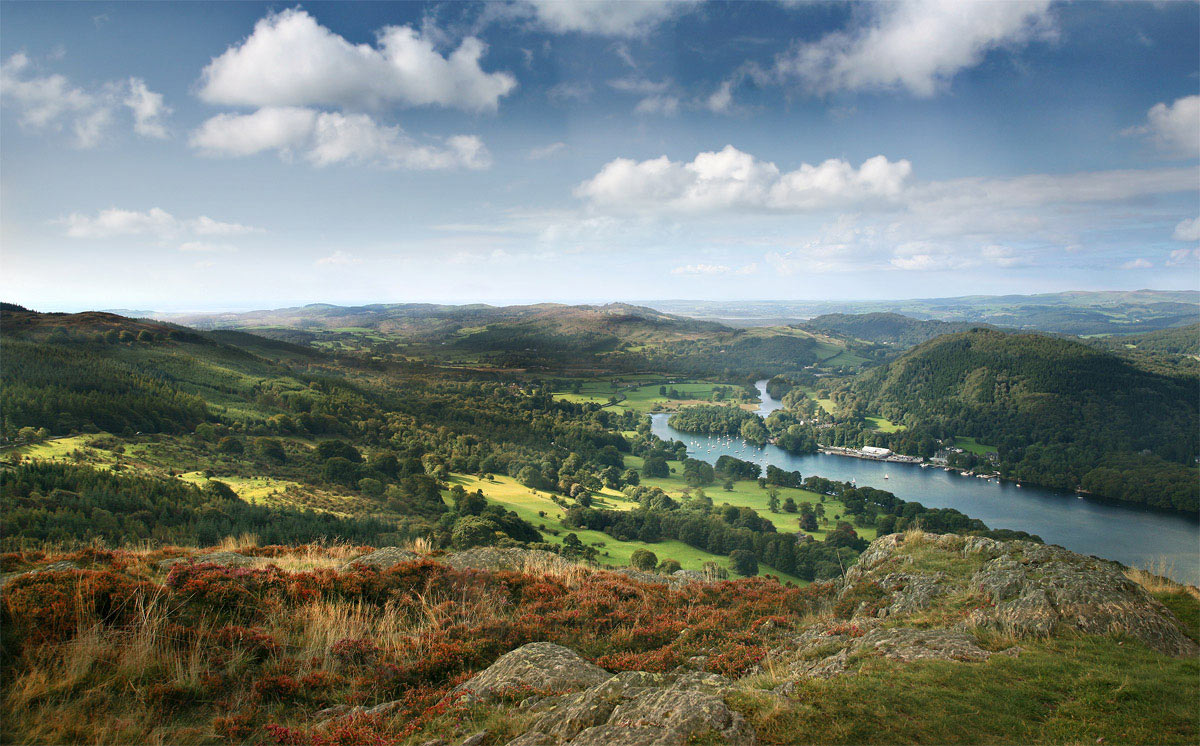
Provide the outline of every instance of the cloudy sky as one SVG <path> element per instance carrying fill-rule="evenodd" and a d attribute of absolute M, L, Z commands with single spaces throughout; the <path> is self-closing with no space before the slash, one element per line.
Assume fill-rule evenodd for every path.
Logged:
<path fill-rule="evenodd" d="M 41 309 L 124 308 L 167 310 L 268 307 L 306 303 L 596 301 L 642 299 L 901 298 L 1067 289 L 1200 288 L 1200 5 L 1195 3 L 983 2 L 929 0 L 866 4 L 785 2 L 534 2 L 481 4 L 3 3 L 0 42 L 0 297 Z"/>

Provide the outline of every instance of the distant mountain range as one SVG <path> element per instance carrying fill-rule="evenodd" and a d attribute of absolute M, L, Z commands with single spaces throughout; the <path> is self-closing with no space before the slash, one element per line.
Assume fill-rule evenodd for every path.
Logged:
<path fill-rule="evenodd" d="M 646 301 L 644 305 L 669 313 L 739 325 L 777 325 L 783 320 L 799 322 L 830 314 L 901 314 L 917 319 L 978 324 L 1079 335 L 1140 333 L 1188 325 L 1200 321 L 1200 291 L 1138 291 L 1079 291 L 1031 295 L 982 296 L 902 300 L 838 301 L 702 301 L 677 300 Z"/>

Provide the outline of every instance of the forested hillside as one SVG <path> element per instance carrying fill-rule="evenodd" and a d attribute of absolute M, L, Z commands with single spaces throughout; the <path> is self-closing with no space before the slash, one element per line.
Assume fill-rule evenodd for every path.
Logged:
<path fill-rule="evenodd" d="M 1164 375 L 1145 371 L 1126 360 L 1078 342 L 1040 335 L 1013 334 L 983 329 L 941 337 L 921 345 L 891 363 L 856 378 L 847 389 L 846 402 L 917 429 L 932 429 L 938 436 L 967 436 L 998 447 L 1000 463 L 1007 475 L 1050 486 L 1082 489 L 1115 498 L 1156 506 L 1190 510 L 1197 509 L 1195 458 L 1200 451 L 1200 426 L 1194 377 Z"/>

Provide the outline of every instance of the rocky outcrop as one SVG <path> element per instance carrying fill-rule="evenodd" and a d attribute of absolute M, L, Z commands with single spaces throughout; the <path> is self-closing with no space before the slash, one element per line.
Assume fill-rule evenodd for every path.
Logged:
<path fill-rule="evenodd" d="M 396 547 L 383 547 L 365 555 L 356 558 L 345 565 L 342 569 L 350 569 L 356 566 L 372 566 L 384 570 L 401 563 L 419 560 L 421 556 L 416 553 Z"/>
<path fill-rule="evenodd" d="M 568 648 L 550 642 L 536 642 L 525 645 L 502 656 L 489 667 L 455 689 L 454 693 L 469 699 L 486 700 L 502 693 L 521 690 L 562 692 L 586 688 L 608 680 L 611 676 L 607 671 L 587 661 Z"/>
<path fill-rule="evenodd" d="M 896 534 L 876 539 L 847 574 L 840 597 L 851 600 L 876 594 L 877 600 L 860 604 L 854 615 L 881 618 L 902 618 L 929 608 L 952 596 L 970 611 L 958 624 L 958 629 L 987 628 L 1021 637 L 1044 637 L 1060 631 L 1129 635 L 1157 651 L 1174 656 L 1191 656 L 1200 652 L 1168 610 L 1145 590 L 1125 576 L 1119 564 L 1070 552 L 1060 547 L 1024 541 L 999 541 L 986 538 L 928 534 Z"/>
<path fill-rule="evenodd" d="M 718 675 L 689 672 L 682 675 L 632 671 L 616 674 L 604 682 L 576 694 L 542 700 L 531 709 L 536 716 L 528 732 L 510 742 L 509 746 L 668 746 L 695 742 L 741 744 L 754 743 L 754 737 L 741 716 L 726 706 L 722 696 L 733 688 L 732 682 Z"/>

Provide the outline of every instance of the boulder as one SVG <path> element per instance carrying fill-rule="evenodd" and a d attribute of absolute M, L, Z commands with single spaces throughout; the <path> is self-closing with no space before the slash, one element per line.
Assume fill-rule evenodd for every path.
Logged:
<path fill-rule="evenodd" d="M 536 642 L 525 645 L 502 656 L 493 664 L 455 689 L 455 693 L 470 699 L 487 700 L 502 692 L 525 689 L 539 691 L 569 691 L 587 688 L 608 680 L 611 676 L 607 671 L 587 661 L 570 649 L 548 642 Z"/>
<path fill-rule="evenodd" d="M 413 552 L 396 547 L 384 547 L 352 560 L 341 569 L 346 570 L 356 566 L 372 566 L 384 570 L 401 563 L 419 560 L 421 556 Z"/>
<path fill-rule="evenodd" d="M 895 628 L 876 628 L 855 641 L 850 648 L 852 652 L 873 654 L 887 658 L 907 662 L 923 660 L 947 660 L 976 662 L 985 660 L 996 654 L 978 646 L 974 638 L 963 632 L 933 629 Z M 1004 654 L 1016 654 L 1016 649 L 1008 649 Z"/>

